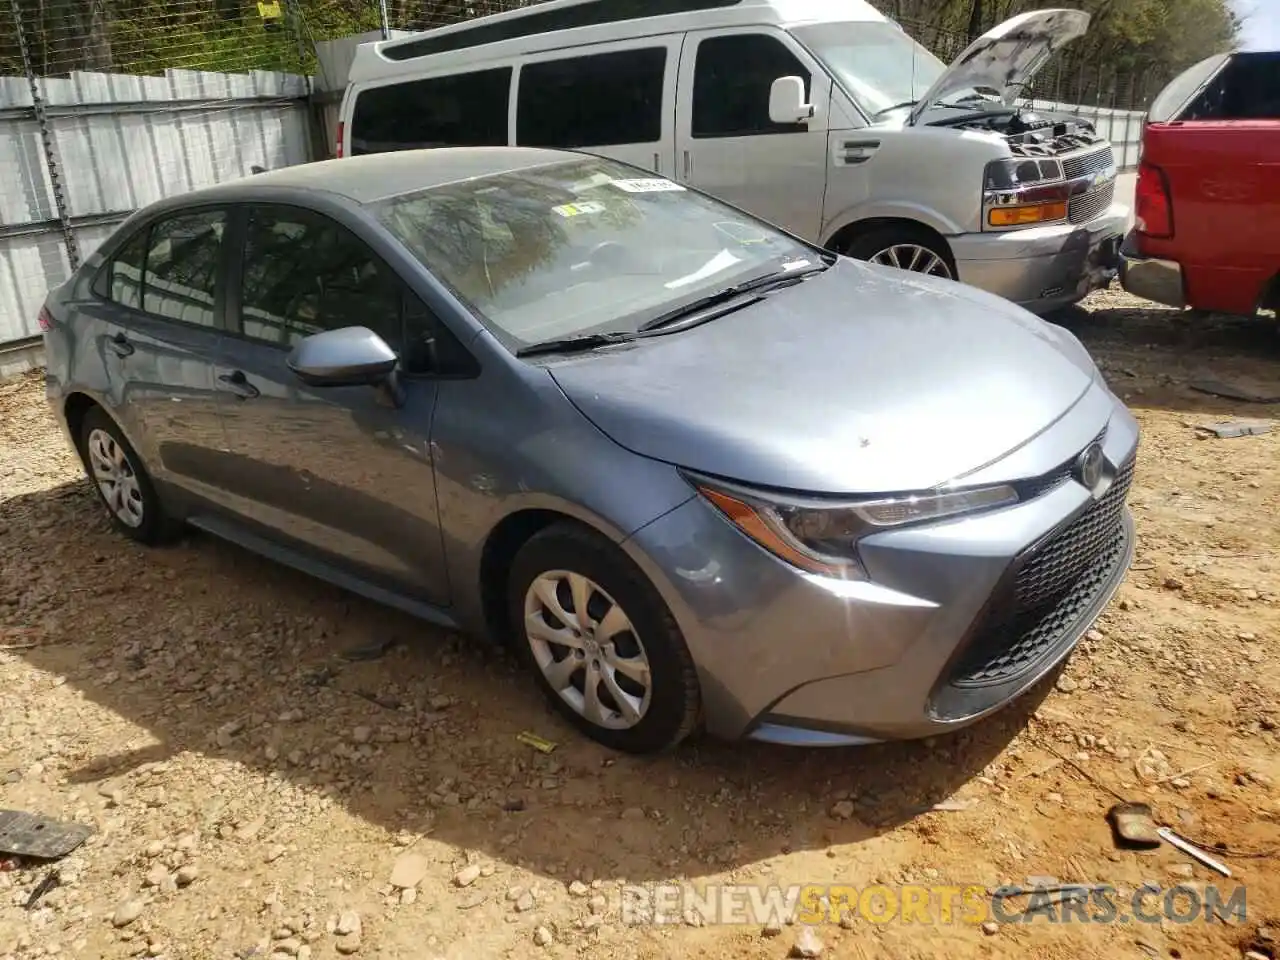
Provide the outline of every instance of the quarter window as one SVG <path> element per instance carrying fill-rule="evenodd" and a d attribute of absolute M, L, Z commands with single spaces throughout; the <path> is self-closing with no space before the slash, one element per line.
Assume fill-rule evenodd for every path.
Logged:
<path fill-rule="evenodd" d="M 696 56 L 692 111 L 691 133 L 694 138 L 716 138 L 800 132 L 809 129 L 805 123 L 781 124 L 772 122 L 769 117 L 770 92 L 774 80 L 788 76 L 800 76 L 804 82 L 806 97 L 811 96 L 811 74 L 790 50 L 777 38 L 761 34 L 741 34 L 704 39 L 699 43 Z"/>
<path fill-rule="evenodd" d="M 508 108 L 512 68 L 501 68 L 405 82 L 366 89 L 358 94 L 353 111 L 350 149 L 352 155 L 410 149 L 450 146 L 506 146 L 508 142 Z"/>
<path fill-rule="evenodd" d="M 208 211 L 177 216 L 161 221 L 152 228 L 143 273 L 142 309 L 155 315 L 207 327 L 217 326 L 214 306 L 227 213 L 220 211 Z M 122 271 L 122 291 L 128 296 L 128 284 Z M 117 280 L 113 274 L 113 294 Z"/>
<path fill-rule="evenodd" d="M 605 53 L 527 64 L 521 68 L 518 99 L 517 142 L 524 146 L 569 148 L 658 142 L 662 135 L 662 110 L 667 48 L 658 47 Z"/>
<path fill-rule="evenodd" d="M 99 277 L 95 292 L 114 302 L 133 309 L 142 309 L 142 278 L 146 255 L 149 230 L 144 228 L 127 241 Z"/>

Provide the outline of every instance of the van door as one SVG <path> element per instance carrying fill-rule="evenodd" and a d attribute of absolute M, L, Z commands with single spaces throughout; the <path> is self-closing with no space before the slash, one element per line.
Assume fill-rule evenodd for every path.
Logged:
<path fill-rule="evenodd" d="M 676 79 L 680 55 L 681 36 L 677 35 L 636 39 L 538 54 L 526 58 L 519 68 L 514 141 L 519 146 L 577 149 L 630 163 L 668 177 L 673 176 L 675 155 L 674 114 Z"/>
<path fill-rule="evenodd" d="M 684 42 L 677 87 L 676 144 L 679 179 L 812 241 L 818 242 L 826 179 L 827 135 L 833 82 L 821 67 L 785 31 L 753 27 L 689 32 Z M 775 78 L 800 75 L 816 115 L 803 123 L 775 124 L 769 118 L 770 89 Z"/>

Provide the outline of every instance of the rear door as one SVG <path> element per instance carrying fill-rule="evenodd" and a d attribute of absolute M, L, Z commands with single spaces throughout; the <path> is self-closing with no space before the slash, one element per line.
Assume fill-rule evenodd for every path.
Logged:
<path fill-rule="evenodd" d="M 532 55 L 524 59 L 518 73 L 515 118 L 515 143 L 521 146 L 577 149 L 626 162 L 666 177 L 674 176 L 674 110 L 681 35 L 645 38 Z"/>
<path fill-rule="evenodd" d="M 90 348 L 102 358 L 116 414 L 154 478 L 185 494 L 223 504 L 224 492 L 217 486 L 218 462 L 226 450 L 213 367 L 221 346 L 228 210 L 209 206 L 164 217 L 142 228 L 114 253 L 94 282 L 95 303 L 82 306 L 79 311 L 95 321 Z"/>
<path fill-rule="evenodd" d="M 687 34 L 682 50 L 676 112 L 676 144 L 679 179 L 808 239 L 817 241 L 820 231 L 827 167 L 827 140 L 832 84 L 830 77 L 791 36 L 782 31 L 755 27 L 701 31 Z M 775 78 L 798 75 L 804 80 L 807 99 L 815 108 L 815 117 L 801 123 L 775 124 L 769 118 L 770 91 Z"/>
<path fill-rule="evenodd" d="M 439 344 L 448 334 L 387 264 L 349 227 L 317 212 L 283 204 L 258 204 L 244 211 L 237 244 L 242 253 L 231 272 L 229 305 L 232 321 L 217 376 L 230 392 L 223 414 L 234 458 L 223 480 L 245 525 L 342 573 L 438 605 L 447 605 L 449 595 L 438 516 L 429 437 L 437 393 L 437 375 L 417 348 L 432 338 Z M 321 331 L 359 325 L 372 329 L 401 354 L 405 402 L 397 408 L 384 392 L 370 387 L 310 388 L 301 383 L 285 365 L 291 348 L 302 338 Z M 455 342 L 437 355 L 457 356 Z"/>

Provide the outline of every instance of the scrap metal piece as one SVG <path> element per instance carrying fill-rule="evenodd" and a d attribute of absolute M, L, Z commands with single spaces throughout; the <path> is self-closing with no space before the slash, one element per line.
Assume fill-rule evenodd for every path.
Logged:
<path fill-rule="evenodd" d="M 51 820 L 21 811 L 11 810 L 0 810 L 0 853 L 46 860 L 54 860 L 65 856 L 81 844 L 94 832 L 94 828 L 84 824 Z"/>
<path fill-rule="evenodd" d="M 1167 827 L 1161 827 L 1158 831 L 1159 836 L 1168 843 L 1195 859 L 1204 865 L 1226 877 L 1232 876 L 1230 870 L 1223 864 L 1180 837 Z"/>
<path fill-rule="evenodd" d="M 1120 803 L 1111 807 L 1107 814 L 1107 818 L 1111 825 L 1117 846 L 1138 849 L 1153 849 L 1159 847 L 1161 843 L 1160 835 L 1154 823 L 1151 807 L 1144 803 Z"/>

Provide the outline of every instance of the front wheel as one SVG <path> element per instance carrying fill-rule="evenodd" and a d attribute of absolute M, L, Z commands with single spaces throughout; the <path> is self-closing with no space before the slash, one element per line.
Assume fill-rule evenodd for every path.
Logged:
<path fill-rule="evenodd" d="M 532 669 L 550 703 L 578 729 L 609 748 L 636 754 L 656 753 L 674 747 L 692 732 L 699 717 L 699 689 L 691 656 L 676 623 L 653 585 L 614 544 L 574 523 L 554 524 L 531 538 L 517 554 L 509 577 L 508 604 L 520 656 Z"/>
<path fill-rule="evenodd" d="M 869 262 L 950 280 L 957 279 L 953 259 L 944 244 L 926 231 L 904 225 L 878 228 L 856 237 L 840 251 L 848 256 Z"/>

